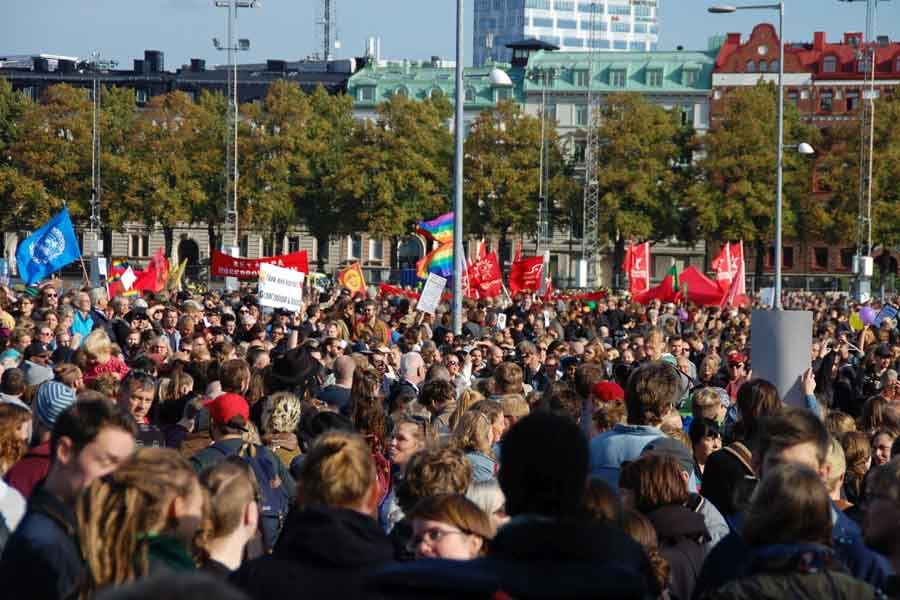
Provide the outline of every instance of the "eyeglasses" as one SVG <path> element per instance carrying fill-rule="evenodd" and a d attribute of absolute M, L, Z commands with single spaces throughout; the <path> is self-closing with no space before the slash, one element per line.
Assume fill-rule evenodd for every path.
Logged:
<path fill-rule="evenodd" d="M 426 530 L 420 534 L 412 537 L 407 547 L 408 550 L 413 551 L 423 542 L 433 545 L 438 543 L 447 536 L 452 535 L 469 535 L 469 532 L 461 530 L 450 530 L 434 527 Z"/>
<path fill-rule="evenodd" d="M 41 331 L 40 334 L 42 336 L 51 336 L 54 334 L 50 331 Z"/>
<path fill-rule="evenodd" d="M 43 297 L 46 298 L 56 298 L 58 294 L 54 293 L 46 293 L 48 294 L 43 294 Z"/>

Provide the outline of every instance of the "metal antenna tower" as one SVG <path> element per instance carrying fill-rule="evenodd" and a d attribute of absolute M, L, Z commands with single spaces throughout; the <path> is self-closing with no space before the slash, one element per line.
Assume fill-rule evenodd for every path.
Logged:
<path fill-rule="evenodd" d="M 587 276 L 587 287 L 597 286 L 597 265 L 599 257 L 599 189 L 597 159 L 599 155 L 599 129 L 600 123 L 599 98 L 594 92 L 593 83 L 595 62 L 599 48 L 598 23 L 599 8 L 597 0 L 592 0 L 591 7 L 587 86 L 588 84 L 587 105 L 589 115 L 584 159 L 585 163 L 583 208 L 582 254 Z"/>
<path fill-rule="evenodd" d="M 320 0 L 316 23 L 318 27 L 317 34 L 317 43 L 321 51 L 321 56 L 322 60 L 327 61 L 333 58 L 333 50 L 339 46 L 336 34 L 337 27 L 336 10 L 336 0 Z"/>

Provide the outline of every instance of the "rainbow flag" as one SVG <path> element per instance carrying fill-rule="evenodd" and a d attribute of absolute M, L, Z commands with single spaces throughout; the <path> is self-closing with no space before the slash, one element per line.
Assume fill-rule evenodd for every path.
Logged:
<path fill-rule="evenodd" d="M 428 254 L 417 263 L 417 276 L 422 279 L 427 279 L 429 273 L 434 273 L 443 277 L 450 277 L 453 273 L 453 243 L 445 243 L 440 246 Z"/>
<path fill-rule="evenodd" d="M 429 221 L 420 222 L 416 227 L 416 231 L 427 238 L 440 244 L 444 244 L 451 243 L 453 239 L 454 217 L 454 213 L 450 212 Z"/>

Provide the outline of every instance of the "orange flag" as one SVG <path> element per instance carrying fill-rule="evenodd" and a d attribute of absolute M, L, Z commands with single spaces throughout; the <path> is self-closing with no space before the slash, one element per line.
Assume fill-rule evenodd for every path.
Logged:
<path fill-rule="evenodd" d="M 367 285 L 359 262 L 356 262 L 346 268 L 338 274 L 338 280 L 341 285 L 350 291 L 354 295 L 359 292 L 365 292 Z"/>

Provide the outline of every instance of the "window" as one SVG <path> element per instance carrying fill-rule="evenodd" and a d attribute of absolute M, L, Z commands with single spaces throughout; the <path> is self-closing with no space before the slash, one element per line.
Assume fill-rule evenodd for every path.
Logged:
<path fill-rule="evenodd" d="M 860 96 L 858 91 L 851 90 L 847 92 L 846 99 L 846 105 L 848 111 L 853 111 L 858 109 L 860 101 Z"/>
<path fill-rule="evenodd" d="M 835 73 L 837 70 L 837 58 L 833 56 L 826 56 L 823 62 L 823 73 Z"/>
<path fill-rule="evenodd" d="M 135 257 L 145 257 L 149 256 L 149 235 L 139 234 L 132 234 L 130 237 L 130 256 Z"/>
<path fill-rule="evenodd" d="M 508 88 L 496 88 L 496 101 L 499 102 L 511 99 L 511 90 Z"/>
<path fill-rule="evenodd" d="M 650 69 L 646 71 L 646 85 L 653 87 L 661 87 L 663 80 L 663 71 L 660 69 Z"/>
<path fill-rule="evenodd" d="M 486 11 L 490 9 L 490 0 L 475 0 L 475 11 Z"/>
<path fill-rule="evenodd" d="M 534 17 L 532 19 L 532 26 L 535 27 L 553 28 L 554 24 L 552 18 Z"/>
<path fill-rule="evenodd" d="M 760 60 L 759 63 L 759 72 L 767 72 L 768 70 L 768 61 L 764 60 Z"/>
<path fill-rule="evenodd" d="M 857 69 L 859 73 L 865 73 L 869 71 L 869 62 L 866 58 L 857 61 Z"/>
<path fill-rule="evenodd" d="M 631 15 L 631 10 L 630 6 L 626 5 L 610 5 L 608 8 L 609 14 L 614 15 Z"/>
<path fill-rule="evenodd" d="M 525 0 L 525 8 L 536 9 L 550 10 L 551 4 L 550 0 Z"/>
<path fill-rule="evenodd" d="M 472 87 L 467 87 L 465 90 L 465 102 L 475 102 L 475 91 Z"/>
<path fill-rule="evenodd" d="M 633 29 L 634 33 L 638 33 L 643 34 L 647 33 L 647 25 L 642 23 L 635 23 Z"/>
<path fill-rule="evenodd" d="M 318 239 L 316 243 L 316 255 L 317 259 L 324 261 L 328 260 L 330 252 L 330 245 L 328 237 L 323 239 Z"/>
<path fill-rule="evenodd" d="M 351 260 L 360 260 L 362 257 L 362 238 L 360 234 L 355 234 L 348 237 L 348 254 L 347 258 Z"/>
<path fill-rule="evenodd" d="M 361 101 L 375 101 L 375 86 L 363 86 L 358 89 L 359 99 Z"/>
<path fill-rule="evenodd" d="M 819 270 L 823 270 L 828 268 L 829 249 L 826 247 L 816 247 L 813 251 L 813 268 Z"/>
<path fill-rule="evenodd" d="M 249 257 L 249 235 L 244 235 L 240 237 L 239 248 L 239 255 L 245 257 Z"/>
<path fill-rule="evenodd" d="M 794 266 L 794 247 L 783 247 L 782 252 L 782 264 L 785 269 L 792 269 Z M 769 246 L 767 254 L 767 266 L 774 269 L 775 259 L 775 250 L 773 246 Z"/>
<path fill-rule="evenodd" d="M 507 0 L 507 8 L 510 9 L 516 9 L 523 8 L 524 4 L 523 0 Z"/>
<path fill-rule="evenodd" d="M 658 34 L 658 29 L 659 31 L 658 25 L 651 25 L 649 28 L 649 33 L 654 35 Z"/>
<path fill-rule="evenodd" d="M 797 91 L 795 90 L 789 90 L 787 96 L 788 94 L 788 100 L 796 105 L 797 104 L 799 99 L 799 95 Z"/>
<path fill-rule="evenodd" d="M 504 9 L 505 4 L 504 0 L 493 0 L 493 9 L 496 11 L 500 11 Z"/>
<path fill-rule="evenodd" d="M 680 107 L 681 117 L 681 124 L 684 126 L 694 126 L 695 109 L 694 105 L 683 105 Z"/>
<path fill-rule="evenodd" d="M 300 249 L 300 236 L 290 236 L 288 239 L 288 253 L 298 252 Z"/>
<path fill-rule="evenodd" d="M 586 41 L 580 38 L 572 37 L 565 37 L 563 41 L 563 46 L 571 48 L 583 48 Z"/>
<path fill-rule="evenodd" d="M 135 92 L 136 104 L 142 105 L 146 103 L 149 99 L 149 95 L 147 90 L 142 88 L 138 88 Z"/>
<path fill-rule="evenodd" d="M 779 70 L 779 61 L 776 59 L 771 62 L 769 66 L 771 72 L 778 72 Z"/>
<path fill-rule="evenodd" d="M 634 12 L 635 16 L 640 17 L 652 17 L 652 7 L 648 5 L 635 5 Z"/>
<path fill-rule="evenodd" d="M 584 126 L 588 125 L 589 115 L 589 109 L 587 104 L 579 104 L 575 106 L 575 124 L 578 126 Z"/>
<path fill-rule="evenodd" d="M 820 97 L 820 111 L 825 112 L 831 113 L 833 109 L 833 102 L 834 96 L 833 92 L 829 90 L 821 92 Z"/>
<path fill-rule="evenodd" d="M 589 80 L 589 72 L 586 70 L 577 70 L 573 72 L 573 84 L 577 87 L 587 87 Z"/>
<path fill-rule="evenodd" d="M 554 103 L 548 103 L 545 110 L 547 119 L 551 122 L 557 122 L 557 105 Z"/>
<path fill-rule="evenodd" d="M 592 39 L 594 40 L 589 40 L 588 45 L 594 48 L 599 49 L 610 49 L 610 41 L 605 39 Z"/>
<path fill-rule="evenodd" d="M 382 261 L 384 257 L 384 245 L 383 240 L 379 239 L 371 239 L 369 242 L 369 261 Z"/>
<path fill-rule="evenodd" d="M 803 100 L 808 100 L 809 98 L 809 91 L 805 89 L 804 89 L 800 91 L 800 99 Z"/>
<path fill-rule="evenodd" d="M 699 72 L 696 70 L 685 70 L 684 72 L 683 81 L 685 86 L 693 86 L 697 84 Z"/>
<path fill-rule="evenodd" d="M 557 11 L 564 12 L 573 12 L 575 9 L 575 2 L 571 0 L 555 0 L 554 6 Z"/>
<path fill-rule="evenodd" d="M 617 40 L 613 42 L 613 49 L 618 50 L 627 50 L 629 46 L 628 47 L 628 42 L 623 40 Z"/>
<path fill-rule="evenodd" d="M 749 74 L 756 71 L 756 64 L 754 60 L 748 60 L 746 64 L 746 70 Z"/>
<path fill-rule="evenodd" d="M 612 25 L 612 31 L 618 33 L 631 33 L 631 24 L 626 22 L 613 22 Z"/>
<path fill-rule="evenodd" d="M 557 19 L 557 27 L 561 29 L 570 29 L 574 30 L 578 28 L 578 24 L 577 20 L 573 19 Z"/>
<path fill-rule="evenodd" d="M 394 97 L 395 96 L 408 97 L 409 93 L 406 87 L 404 86 L 400 86 L 396 88 L 395 88 L 393 92 Z"/>
<path fill-rule="evenodd" d="M 584 162 L 586 155 L 587 141 L 582 139 L 583 140 L 577 140 L 574 142 L 573 157 L 575 161 L 579 163 Z"/>
<path fill-rule="evenodd" d="M 856 248 L 842 248 L 840 251 L 840 264 L 842 269 L 851 270 L 853 263 L 853 259 L 856 254 Z"/>
<path fill-rule="evenodd" d="M 596 10 L 596 14 L 604 14 L 604 6 L 601 2 L 592 3 L 588 3 L 582 2 L 578 4 L 578 11 L 590 15 Z"/>
<path fill-rule="evenodd" d="M 610 86 L 615 87 L 625 87 L 626 79 L 626 74 L 625 70 L 621 69 L 610 70 L 609 78 L 609 82 Z"/>

